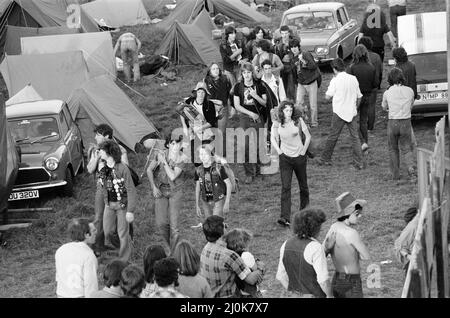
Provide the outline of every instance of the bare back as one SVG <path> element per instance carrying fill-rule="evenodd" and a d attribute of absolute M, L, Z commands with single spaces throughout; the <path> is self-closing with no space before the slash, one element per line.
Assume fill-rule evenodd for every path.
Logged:
<path fill-rule="evenodd" d="M 359 252 L 355 248 L 353 244 L 355 233 L 359 237 L 355 229 L 348 226 L 341 222 L 338 222 L 333 224 L 329 231 L 336 231 L 336 241 L 334 247 L 331 252 L 331 256 L 336 270 L 338 272 L 350 274 L 360 274 L 359 256 Z"/>

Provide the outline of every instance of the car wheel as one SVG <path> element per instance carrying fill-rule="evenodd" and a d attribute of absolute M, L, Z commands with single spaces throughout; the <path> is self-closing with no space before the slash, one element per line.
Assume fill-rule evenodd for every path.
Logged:
<path fill-rule="evenodd" d="M 65 175 L 65 181 L 68 183 L 63 187 L 62 191 L 62 195 L 66 197 L 72 197 L 74 194 L 73 188 L 74 186 L 73 180 L 73 176 L 71 171 L 70 168 L 66 168 Z"/>

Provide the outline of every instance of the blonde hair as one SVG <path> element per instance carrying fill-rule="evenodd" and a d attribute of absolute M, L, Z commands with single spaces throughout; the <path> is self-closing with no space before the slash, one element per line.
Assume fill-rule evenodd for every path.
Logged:
<path fill-rule="evenodd" d="M 177 244 L 173 253 L 172 257 L 179 263 L 180 267 L 180 274 L 186 276 L 196 276 L 200 268 L 200 257 L 198 253 L 190 242 L 186 240 L 180 240 Z"/>

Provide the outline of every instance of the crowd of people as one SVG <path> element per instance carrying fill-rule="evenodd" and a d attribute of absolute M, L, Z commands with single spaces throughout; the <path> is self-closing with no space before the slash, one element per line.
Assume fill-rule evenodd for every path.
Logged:
<path fill-rule="evenodd" d="M 95 220 L 73 219 L 69 226 L 70 242 L 59 248 L 55 255 L 57 288 L 57 297 L 138 297 L 142 298 L 165 297 L 260 297 L 264 294 L 260 286 L 266 271 L 265 264 L 249 251 L 252 234 L 245 229 L 229 229 L 225 221 L 233 194 L 237 187 L 236 178 L 222 151 L 216 149 L 217 131 L 221 131 L 222 145 L 226 143 L 226 129 L 232 116 L 239 116 L 239 127 L 245 130 L 253 127 L 244 146 L 245 186 L 251 186 L 260 175 L 262 158 L 258 150 L 256 160 L 251 160 L 250 144 L 255 142 L 258 148 L 265 147 L 278 154 L 281 181 L 280 216 L 277 221 L 282 227 L 291 227 L 294 235 L 281 245 L 276 279 L 285 287 L 284 297 L 363 297 L 359 260 L 369 260 L 370 254 L 355 228 L 367 202 L 345 192 L 336 198 L 336 218 L 322 243 L 316 240 L 326 217 L 322 210 L 311 205 L 307 177 L 307 160 L 314 156 L 309 149 L 315 130 L 319 125 L 317 94 L 322 82 L 322 74 L 312 54 L 302 48 L 300 38 L 292 33 L 288 26 L 281 26 L 279 39 L 270 39 L 270 33 L 260 27 L 255 27 L 248 40 L 233 27 L 224 28 L 224 37 L 219 49 L 223 59 L 210 65 L 204 78 L 197 83 L 190 96 L 177 107 L 183 134 L 172 132 L 166 135 L 165 150 L 157 149 L 146 170 L 154 200 L 155 226 L 164 244 L 147 246 L 143 258 L 143 268 L 128 264 L 132 251 L 133 223 L 137 200 L 136 187 L 125 150 L 113 137 L 113 129 L 104 123 L 94 129 L 96 143 L 88 151 L 88 172 L 93 174 L 97 186 L 95 198 Z M 337 58 L 331 62 L 334 75 L 325 93 L 325 100 L 331 101 L 333 111 L 330 131 L 323 150 L 312 162 L 319 165 L 331 165 L 334 148 L 344 126 L 348 127 L 351 138 L 354 169 L 365 169 L 363 155 L 369 148 L 369 131 L 374 130 L 376 101 L 382 77 L 384 54 L 383 34 L 388 33 L 394 47 L 395 39 L 383 19 L 377 31 L 363 23 L 358 45 L 354 48 L 351 64 L 347 67 L 342 59 Z M 414 159 L 415 140 L 411 122 L 411 107 L 417 95 L 414 64 L 408 61 L 406 51 L 401 47 L 395 47 L 392 52 L 397 64 L 388 74 L 388 88 L 383 95 L 381 107 L 388 112 L 388 142 L 392 179 L 400 179 L 400 154 L 411 178 L 415 175 Z M 199 254 L 192 244 L 181 237 L 178 222 L 188 173 L 194 163 L 195 207 L 206 242 Z M 109 249 L 119 249 L 118 258 L 107 263 L 103 271 L 104 288 L 99 291 L 97 273 L 98 267 L 97 256 Z M 126 61 L 126 51 L 140 46 L 140 41 L 128 34 L 119 38 L 116 49 L 120 47 Z M 298 211 L 292 214 L 291 192 L 293 171 L 298 181 L 300 197 Z M 399 259 L 406 264 L 409 251 L 403 240 L 397 243 Z M 326 255 L 330 254 L 336 271 L 330 281 Z M 130 65 L 135 57 L 128 57 L 127 80 L 131 77 Z M 255 132 L 265 128 L 267 139 Z"/>

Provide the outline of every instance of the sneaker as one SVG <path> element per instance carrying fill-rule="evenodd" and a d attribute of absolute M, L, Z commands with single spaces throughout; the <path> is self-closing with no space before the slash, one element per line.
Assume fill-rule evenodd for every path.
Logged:
<path fill-rule="evenodd" d="M 283 226 L 288 227 L 290 226 L 290 222 L 284 218 L 280 218 L 279 220 L 278 218 L 278 222 L 277 220 L 278 224 L 279 224 Z"/>
<path fill-rule="evenodd" d="M 202 222 L 201 222 L 196 225 L 191 226 L 192 229 L 195 229 L 202 228 Z"/>
<path fill-rule="evenodd" d="M 317 123 L 313 123 L 309 126 L 311 126 L 311 128 L 316 128 L 320 125 Z"/>
<path fill-rule="evenodd" d="M 367 150 L 369 147 L 367 143 L 363 143 L 361 147 L 361 149 L 363 152 Z"/>

